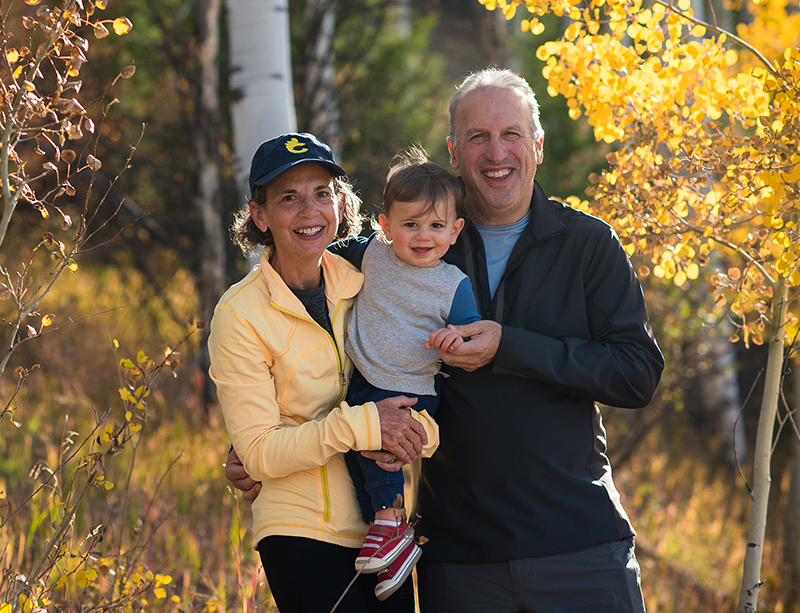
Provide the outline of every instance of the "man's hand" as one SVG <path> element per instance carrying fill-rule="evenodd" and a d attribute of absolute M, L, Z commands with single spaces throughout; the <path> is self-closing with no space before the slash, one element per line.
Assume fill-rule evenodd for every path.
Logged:
<path fill-rule="evenodd" d="M 445 352 L 454 350 L 463 344 L 464 338 L 459 334 L 450 328 L 441 328 L 431 332 L 428 342 L 424 345 L 425 349 L 433 349 Z"/>
<path fill-rule="evenodd" d="M 445 364 L 458 367 L 469 372 L 474 371 L 488 364 L 493 360 L 499 346 L 503 329 L 501 324 L 490 320 L 483 320 L 460 326 L 449 325 L 448 329 L 464 337 L 469 337 L 468 341 L 464 342 L 457 347 L 446 350 L 438 349 L 429 340 L 425 345 L 426 349 L 435 349 Z"/>
<path fill-rule="evenodd" d="M 225 477 L 232 482 L 232 485 L 243 492 L 242 496 L 246 501 L 251 502 L 255 500 L 262 488 L 262 484 L 253 480 L 248 474 L 235 450 L 231 449 L 225 467 Z"/>
<path fill-rule="evenodd" d="M 423 426 L 411 414 L 407 407 L 412 406 L 416 403 L 418 399 L 402 396 L 398 396 L 382 400 L 376 403 L 380 421 L 382 450 L 392 454 L 402 464 L 407 464 L 421 456 L 423 447 L 427 442 L 427 435 Z M 386 459 L 386 465 L 394 463 Z"/>

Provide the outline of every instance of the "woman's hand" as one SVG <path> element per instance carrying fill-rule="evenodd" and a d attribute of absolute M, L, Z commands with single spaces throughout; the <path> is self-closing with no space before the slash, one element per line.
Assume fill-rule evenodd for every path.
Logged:
<path fill-rule="evenodd" d="M 257 497 L 261 490 L 262 486 L 261 482 L 254 481 L 248 474 L 235 450 L 231 449 L 225 467 L 225 477 L 232 482 L 232 485 L 243 492 L 242 497 L 249 502 L 253 502 Z"/>
<path fill-rule="evenodd" d="M 379 415 L 381 434 L 382 451 L 392 454 L 395 459 L 399 461 L 398 466 L 409 463 L 420 457 L 424 446 L 428 441 L 424 427 L 414 418 L 408 408 L 416 403 L 417 399 L 404 396 L 398 396 L 382 400 L 376 403 Z M 395 462 L 384 457 L 381 462 L 389 466 L 388 470 L 392 470 Z"/>

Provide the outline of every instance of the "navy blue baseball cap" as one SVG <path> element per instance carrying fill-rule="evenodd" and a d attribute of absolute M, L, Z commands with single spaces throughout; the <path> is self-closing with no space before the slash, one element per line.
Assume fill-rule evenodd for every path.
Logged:
<path fill-rule="evenodd" d="M 348 174 L 341 167 L 336 164 L 330 147 L 311 134 L 305 133 L 287 133 L 264 142 L 258 148 L 252 160 L 249 178 L 249 186 L 252 194 L 257 186 L 266 184 L 291 167 L 304 162 L 317 162 L 327 166 L 336 177 Z"/>

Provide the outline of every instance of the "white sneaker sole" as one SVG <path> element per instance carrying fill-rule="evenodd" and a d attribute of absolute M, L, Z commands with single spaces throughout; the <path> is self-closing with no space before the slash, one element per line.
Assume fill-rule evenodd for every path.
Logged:
<path fill-rule="evenodd" d="M 398 539 L 393 548 L 386 553 L 382 558 L 374 557 L 360 558 L 356 558 L 355 563 L 355 568 L 365 574 L 377 573 L 386 568 L 391 564 L 408 545 L 408 542 L 413 539 L 413 533 L 409 535 Z"/>
<path fill-rule="evenodd" d="M 414 548 L 412 552 L 392 579 L 380 582 L 375 589 L 375 595 L 379 601 L 383 601 L 393 594 L 403 583 L 408 577 L 422 554 L 422 549 L 414 543 L 412 546 Z"/>

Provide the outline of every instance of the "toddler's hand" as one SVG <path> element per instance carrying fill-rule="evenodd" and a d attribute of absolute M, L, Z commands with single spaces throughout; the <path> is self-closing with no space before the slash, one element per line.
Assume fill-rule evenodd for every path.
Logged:
<path fill-rule="evenodd" d="M 464 340 L 462 336 L 453 330 L 446 328 L 441 328 L 431 332 L 428 342 L 425 343 L 424 348 L 445 351 L 454 350 L 463 344 Z"/>

